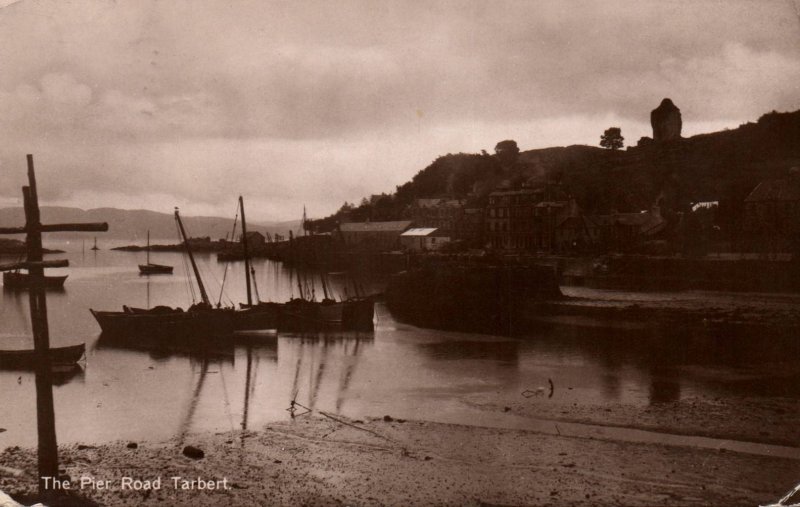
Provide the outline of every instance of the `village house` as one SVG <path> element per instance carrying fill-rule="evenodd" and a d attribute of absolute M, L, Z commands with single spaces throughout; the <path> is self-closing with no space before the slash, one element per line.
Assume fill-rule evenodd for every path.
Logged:
<path fill-rule="evenodd" d="M 387 221 L 385 222 L 359 222 L 343 223 L 339 225 L 339 233 L 342 240 L 348 248 L 375 252 L 396 250 L 400 247 L 400 235 L 412 226 L 412 221 Z"/>
<path fill-rule="evenodd" d="M 450 242 L 451 238 L 447 235 L 435 228 L 411 228 L 400 234 L 400 239 L 401 245 L 405 250 L 417 252 L 434 251 L 439 249 L 446 244 Z"/>
<path fill-rule="evenodd" d="M 491 248 L 507 250 L 530 250 L 533 246 L 534 237 L 533 224 L 534 209 L 538 192 L 530 188 L 524 188 L 517 190 L 498 190 L 489 194 L 489 200 L 486 212 L 487 239 Z"/>
<path fill-rule="evenodd" d="M 557 185 L 549 185 L 543 188 L 536 189 L 524 187 L 516 190 L 499 190 L 489 194 L 489 202 L 486 212 L 487 237 L 489 245 L 494 249 L 536 251 L 557 251 L 563 249 L 558 232 L 559 226 L 572 214 L 577 213 L 576 206 Z"/>
<path fill-rule="evenodd" d="M 744 243 L 743 248 L 754 252 L 781 253 L 798 251 L 800 243 L 800 168 L 794 167 L 787 178 L 765 180 L 758 184 L 745 200 L 743 227 Z"/>
<path fill-rule="evenodd" d="M 666 228 L 667 222 L 662 216 L 657 205 L 652 208 L 638 213 L 617 213 L 605 215 L 587 215 L 583 216 L 586 236 L 586 243 L 600 251 L 619 252 L 632 251 L 639 247 L 643 242 L 654 239 Z"/>
<path fill-rule="evenodd" d="M 454 239 L 463 240 L 468 246 L 482 247 L 485 243 L 485 219 L 486 209 L 478 207 L 465 207 L 457 228 Z"/>
<path fill-rule="evenodd" d="M 439 198 L 420 198 L 415 200 L 410 209 L 410 214 L 414 224 L 420 227 L 435 228 L 445 232 L 450 235 L 454 234 L 459 227 L 459 223 L 463 212 L 465 201 L 457 199 Z"/>

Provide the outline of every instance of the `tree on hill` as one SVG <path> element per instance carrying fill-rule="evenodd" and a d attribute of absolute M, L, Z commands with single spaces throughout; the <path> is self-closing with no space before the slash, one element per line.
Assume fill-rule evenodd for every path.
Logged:
<path fill-rule="evenodd" d="M 600 146 L 609 149 L 616 150 L 623 147 L 624 138 L 621 134 L 621 129 L 618 127 L 610 127 L 604 131 L 603 135 L 601 135 Z"/>
<path fill-rule="evenodd" d="M 510 165 L 515 163 L 519 155 L 520 151 L 515 140 L 505 140 L 497 143 L 495 147 L 495 153 L 500 161 L 504 165 Z"/>

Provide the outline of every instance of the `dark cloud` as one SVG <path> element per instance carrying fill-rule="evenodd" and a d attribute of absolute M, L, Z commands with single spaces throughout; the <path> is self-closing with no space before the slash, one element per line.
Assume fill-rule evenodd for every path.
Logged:
<path fill-rule="evenodd" d="M 256 192 L 254 208 L 279 218 L 293 217 L 297 199 L 324 213 L 368 193 L 391 190 L 441 153 L 491 148 L 498 138 L 516 138 L 523 148 L 572 143 L 593 143 L 610 121 L 621 126 L 630 140 L 646 134 L 649 111 L 668 95 L 682 108 L 688 133 L 738 124 L 773 109 L 784 110 L 800 108 L 800 24 L 790 4 L 782 0 L 503 2 L 466 1 L 328 2 L 69 2 L 24 0 L 0 10 L 0 133 L 7 141 L 0 149 L 0 196 L 16 196 L 18 184 L 4 174 L 24 163 L 24 152 L 32 151 L 56 169 L 51 197 L 66 204 L 82 199 L 85 206 L 183 200 L 203 212 L 218 212 L 243 187 Z"/>

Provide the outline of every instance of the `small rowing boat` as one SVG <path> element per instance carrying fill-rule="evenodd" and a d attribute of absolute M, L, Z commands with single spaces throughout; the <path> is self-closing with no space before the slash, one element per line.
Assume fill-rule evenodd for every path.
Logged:
<path fill-rule="evenodd" d="M 37 355 L 35 349 L 24 349 L 20 350 L 0 350 L 0 368 L 13 369 L 27 369 L 36 367 Z M 50 360 L 52 366 L 61 366 L 72 365 L 78 362 L 83 356 L 85 352 L 85 343 L 62 347 L 51 347 L 49 352 Z"/>

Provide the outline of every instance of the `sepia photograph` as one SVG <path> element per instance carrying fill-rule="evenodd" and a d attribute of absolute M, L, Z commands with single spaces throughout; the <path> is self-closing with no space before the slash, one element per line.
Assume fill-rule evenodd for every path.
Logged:
<path fill-rule="evenodd" d="M 592 506 L 798 506 L 800 496 L 800 0 L 0 0 L 0 507 L 115 506 Z"/>

